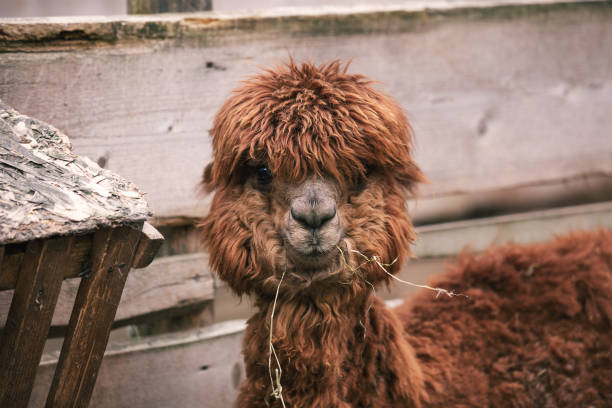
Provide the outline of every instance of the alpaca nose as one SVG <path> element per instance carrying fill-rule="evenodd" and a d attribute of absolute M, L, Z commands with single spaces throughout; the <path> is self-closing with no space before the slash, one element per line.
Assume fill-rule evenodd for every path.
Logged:
<path fill-rule="evenodd" d="M 318 184 L 314 183 L 306 186 L 300 195 L 292 200 L 290 210 L 291 217 L 305 228 L 313 230 L 320 228 L 336 216 L 336 202 L 331 193 L 325 188 Z"/>
<path fill-rule="evenodd" d="M 336 215 L 336 209 L 335 205 L 331 206 L 327 205 L 319 206 L 311 206 L 295 205 L 295 204 L 291 206 L 291 217 L 308 229 L 315 229 L 319 228 Z"/>

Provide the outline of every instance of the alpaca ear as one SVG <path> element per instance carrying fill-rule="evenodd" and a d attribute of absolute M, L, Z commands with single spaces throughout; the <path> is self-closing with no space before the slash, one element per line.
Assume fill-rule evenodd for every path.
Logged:
<path fill-rule="evenodd" d="M 202 177 L 202 184 L 205 190 L 208 192 L 212 191 L 214 188 L 213 184 L 212 186 L 213 178 L 212 170 L 213 168 L 214 162 L 211 162 L 205 166 Z"/>

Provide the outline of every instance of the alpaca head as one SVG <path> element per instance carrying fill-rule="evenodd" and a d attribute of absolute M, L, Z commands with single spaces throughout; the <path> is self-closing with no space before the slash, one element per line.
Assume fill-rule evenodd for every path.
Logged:
<path fill-rule="evenodd" d="M 265 298 L 274 294 L 281 275 L 285 272 L 285 296 L 316 298 L 334 296 L 346 289 L 358 291 L 389 279 L 376 263 L 366 263 L 356 272 L 346 265 L 356 266 L 365 260 L 355 250 L 368 257 L 377 256 L 383 262 L 397 261 L 388 270 L 394 274 L 408 254 L 415 235 L 404 203 L 423 176 L 413 160 L 411 150 L 411 129 L 400 107 L 389 97 L 374 88 L 366 77 L 347 73 L 338 61 L 319 66 L 308 63 L 297 65 L 292 61 L 283 66 L 266 71 L 248 80 L 230 96 L 217 114 L 211 131 L 214 158 L 204 171 L 203 184 L 208 191 L 215 191 L 210 210 L 203 222 L 203 243 L 210 253 L 210 265 L 237 294 L 254 294 Z"/>

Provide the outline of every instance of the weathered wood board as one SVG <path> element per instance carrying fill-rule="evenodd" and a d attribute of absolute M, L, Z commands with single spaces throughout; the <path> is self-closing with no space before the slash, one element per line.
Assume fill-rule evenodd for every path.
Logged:
<path fill-rule="evenodd" d="M 151 215 L 142 194 L 133 184 L 116 174 L 101 168 L 86 157 L 82 158 L 73 153 L 67 136 L 54 127 L 31 117 L 21 114 L 0 101 L 0 243 L 7 244 L 24 242 L 60 235 L 81 234 L 106 226 L 116 226 L 132 222 L 144 221 Z"/>
<path fill-rule="evenodd" d="M 148 192 L 148 199 L 157 217 L 198 216 L 205 212 L 206 201 L 198 201 L 196 192 L 201 171 L 211 155 L 207 132 L 217 109 L 237 82 L 264 66 L 292 55 L 298 60 L 324 61 L 336 58 L 354 58 L 350 69 L 382 82 L 377 85 L 400 101 L 415 127 L 417 160 L 433 182 L 422 190 L 426 197 L 496 189 L 596 174 L 612 175 L 612 114 L 612 53 L 606 51 L 612 48 L 612 6 L 610 2 L 522 4 L 494 7 L 492 2 L 465 2 L 454 9 L 446 2 L 414 6 L 308 10 L 233 15 L 209 13 L 183 16 L 129 17 L 119 20 L 45 20 L 16 26 L 6 21 L 0 23 L 4 35 L 0 48 L 10 52 L 0 54 L 0 98 L 24 112 L 54 123 L 71 135 L 75 151 L 127 177 Z"/>
<path fill-rule="evenodd" d="M 199 408 L 211 407 L 230 407 L 235 397 L 238 386 L 244 377 L 241 349 L 242 332 L 245 326 L 243 321 L 234 321 L 219 324 L 187 334 L 166 336 L 138 341 L 123 345 L 117 345 L 108 350 L 103 360 L 91 401 L 90 407 L 136 408 L 163 407 Z M 57 361 L 57 356 L 44 356 L 37 374 L 33 393 L 28 407 L 42 407 Z"/>
<path fill-rule="evenodd" d="M 186 309 L 205 302 L 214 298 L 213 279 L 207 265 L 207 257 L 202 253 L 171 256 L 157 259 L 145 268 L 131 270 L 128 277 L 115 318 L 115 324 L 119 325 L 136 322 L 149 315 L 170 314 L 178 309 Z M 79 286 L 80 278 L 64 280 L 52 321 L 52 326 L 66 326 L 70 318 L 73 305 Z M 0 291 L 0 327 L 4 326 L 12 297 L 13 291 Z"/>

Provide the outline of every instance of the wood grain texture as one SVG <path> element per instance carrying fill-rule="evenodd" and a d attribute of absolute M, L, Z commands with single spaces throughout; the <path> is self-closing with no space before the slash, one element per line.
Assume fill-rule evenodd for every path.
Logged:
<path fill-rule="evenodd" d="M 319 15 L 268 16 L 259 20 L 254 16 L 238 15 L 230 18 L 232 30 L 206 23 L 205 16 L 168 17 L 168 27 L 134 43 L 117 39 L 116 45 L 83 49 L 64 41 L 64 51 L 4 53 L 0 67 L 0 97 L 22 111 L 50 121 L 72 135 L 74 150 L 131 179 L 148 193 L 149 202 L 157 217 L 201 216 L 206 210 L 206 201 L 197 199 L 199 178 L 211 154 L 207 133 L 215 113 L 229 93 L 246 76 L 291 54 L 297 61 L 310 58 L 318 62 L 338 58 L 354 58 L 350 69 L 380 81 L 376 86 L 396 97 L 407 112 L 416 130 L 416 159 L 433 182 L 422 190 L 424 197 L 493 190 L 594 174 L 612 174 L 612 145 L 608 140 L 612 130 L 612 118 L 608 108 L 612 103 L 612 54 L 603 51 L 612 48 L 612 6 L 607 2 L 525 7 L 513 6 L 457 10 L 443 16 L 423 11 L 368 12 Z M 197 27 L 203 31 L 189 38 L 177 37 L 169 28 L 174 24 Z M 125 27 L 144 26 L 147 22 L 126 20 Z"/>
<path fill-rule="evenodd" d="M 91 407 L 136 408 L 164 407 L 199 408 L 210 408 L 231 407 L 239 384 L 244 377 L 244 370 L 240 351 L 243 331 L 245 326 L 244 321 L 233 321 L 178 335 L 172 335 L 148 338 L 109 348 L 104 358 L 97 383 L 92 396 Z M 29 406 L 33 408 L 42 406 L 57 359 L 52 356 L 45 356 L 38 373 L 34 390 Z"/>
<path fill-rule="evenodd" d="M 100 230 L 94 234 L 92 253 L 92 269 L 89 275 L 83 277 L 75 301 L 73 310 L 57 368 L 47 400 L 47 407 L 67 406 L 76 407 L 87 407 L 89 402 L 109 336 L 112 324 L 133 259 L 141 232 L 142 224 L 138 225 Z"/>
<path fill-rule="evenodd" d="M 21 269 L 5 327 L 2 333 L 0 344 L 0 406 L 8 408 L 26 406 L 34 383 L 34 379 L 47 336 L 63 277 L 62 270 L 63 260 L 71 250 L 72 238 L 57 238 L 44 241 L 39 240 L 28 243 L 25 257 Z"/>
<path fill-rule="evenodd" d="M 89 232 L 102 227 L 118 226 L 124 223 L 143 221 L 151 215 L 142 194 L 132 183 L 109 171 L 101 168 L 89 159 L 80 157 L 73 153 L 67 136 L 52 126 L 31 117 L 23 115 L 6 105 L 0 99 L 0 243 L 5 244 L 23 242 L 55 236 Z"/>

